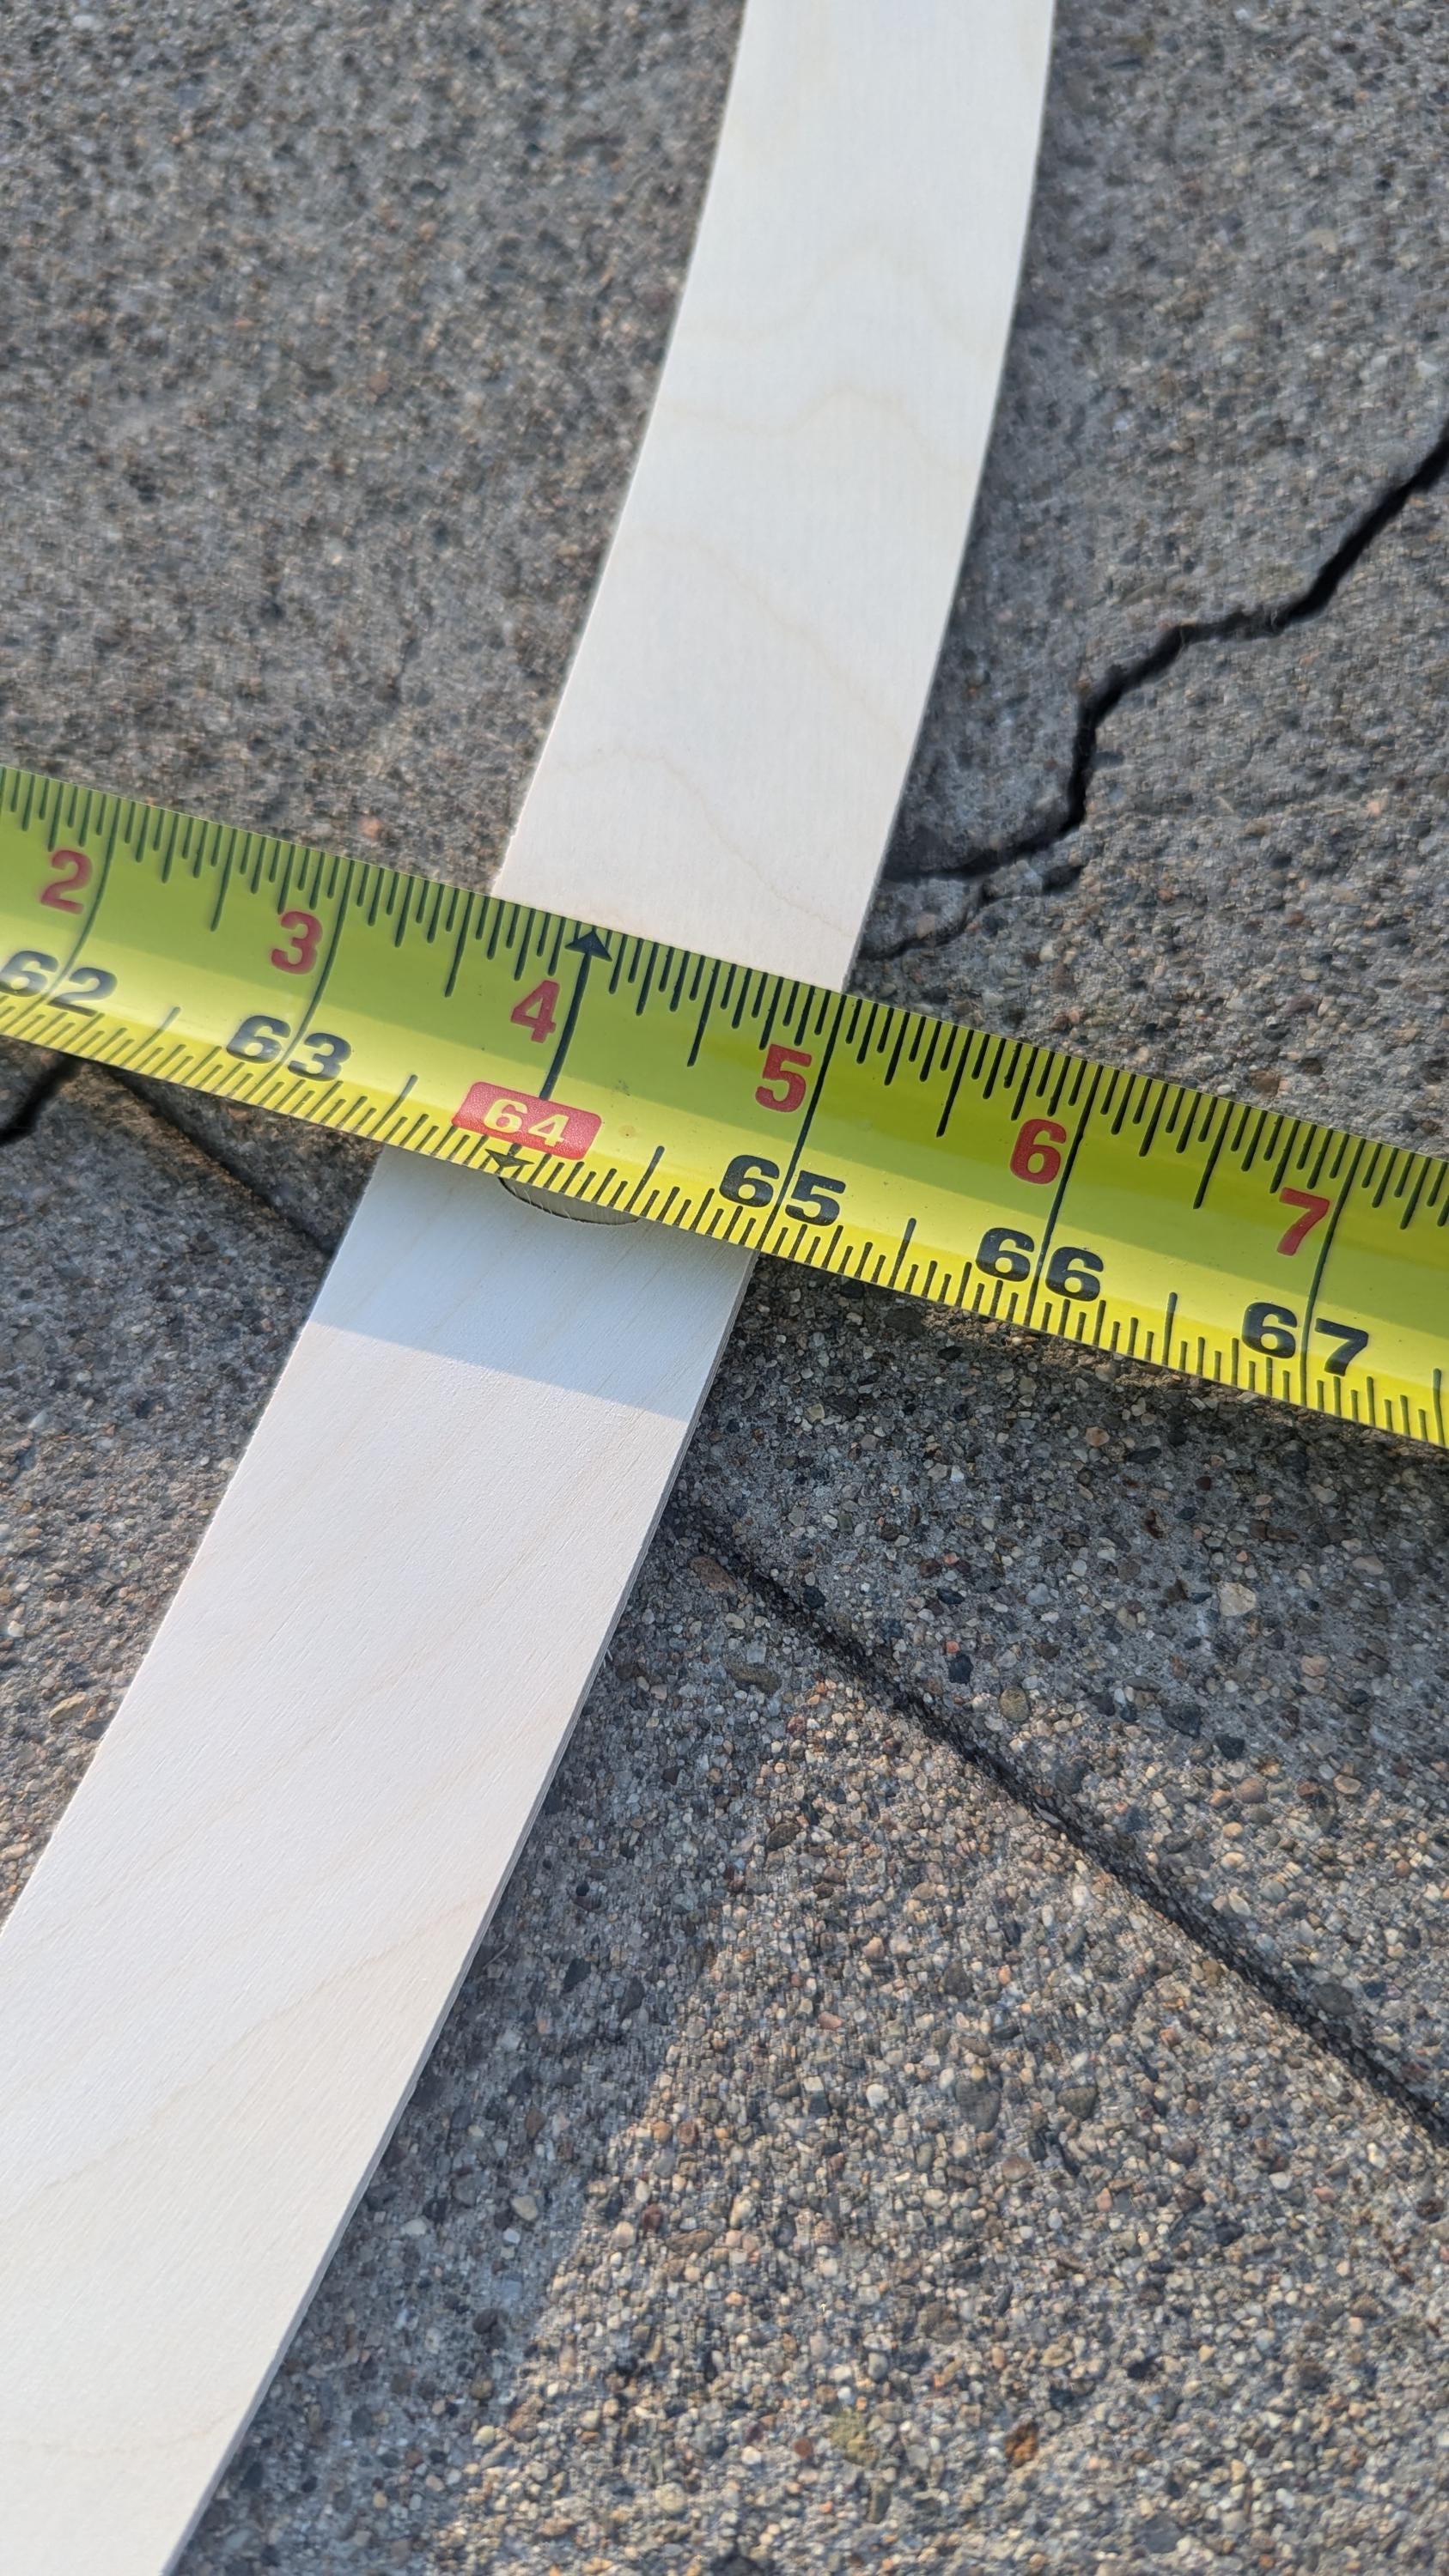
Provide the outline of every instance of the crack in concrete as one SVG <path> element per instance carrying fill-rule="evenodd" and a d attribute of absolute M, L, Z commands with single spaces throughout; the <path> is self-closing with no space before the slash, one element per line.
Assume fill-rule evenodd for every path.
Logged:
<path fill-rule="evenodd" d="M 89 1069 L 128 1094 L 143 1110 L 180 1137 L 215 1168 L 311 1248 L 330 1258 L 335 1246 L 330 1237 L 315 1231 L 290 1211 L 277 1205 L 240 1162 L 234 1164 L 214 1144 L 195 1133 L 183 1118 L 165 1107 L 141 1080 L 120 1069 L 79 1057 L 64 1057 L 46 1069 L 33 1081 L 9 1116 L 0 1123 L 0 1149 L 32 1137 L 52 1100 L 70 1083 Z"/>
<path fill-rule="evenodd" d="M 1351 572 L 1415 497 L 1431 489 L 1449 472 L 1449 422 L 1412 471 L 1387 488 L 1358 517 L 1306 586 L 1286 600 L 1226 611 L 1210 619 L 1177 622 L 1129 664 L 1115 668 L 1081 698 L 1068 785 L 1054 819 L 1004 844 L 953 859 L 933 841 L 929 865 L 891 868 L 887 883 L 917 884 L 935 876 L 982 881 L 1016 860 L 1045 856 L 1073 837 L 1086 820 L 1102 727 L 1123 702 L 1169 670 L 1184 654 L 1205 643 L 1268 640 L 1324 613 Z M 228 1158 L 149 1093 L 128 1085 L 147 1106 L 311 1246 L 330 1255 L 333 1244 L 275 1201 L 251 1174 Z M 950 922 L 870 953 L 871 965 L 885 965 L 910 954 L 944 946 L 959 935 L 964 925 Z M 1044 872 L 1038 891 L 1047 895 L 1074 885 L 1081 869 L 1069 860 L 1058 860 Z"/>
<path fill-rule="evenodd" d="M 741 1551 L 734 1537 L 697 1508 L 674 1510 L 667 1515 L 674 1528 L 706 1547 L 744 1589 L 884 1705 L 909 1717 L 988 1778 L 1015 1804 L 1063 1835 L 1084 1857 L 1247 1985 L 1277 2014 L 1390 2103 L 1439 2148 L 1449 2148 L 1449 2108 L 1414 2085 L 1385 2057 L 1313 2007 L 1298 1988 L 1234 1942 L 1213 1910 L 1170 1886 L 1145 1866 L 1132 1842 L 1093 1823 L 1006 1757 L 998 1745 L 909 1683 L 828 1618 L 810 1610 L 781 1580 Z M 81 1059 L 64 1059 L 44 1070 L 0 1128 L 0 1148 L 31 1136 L 50 1101 L 86 1067 Z M 171 1125 L 220 1170 L 316 1249 L 328 1248 L 272 1203 L 253 1181 L 195 1138 L 124 1075 L 112 1076 L 152 1113 Z"/>
<path fill-rule="evenodd" d="M 1351 573 L 1413 499 L 1432 489 L 1449 471 L 1449 425 L 1449 420 L 1418 463 L 1363 510 L 1305 586 L 1285 600 L 1228 610 L 1207 619 L 1175 622 L 1130 663 L 1114 667 L 1080 699 L 1068 784 L 1052 819 L 1005 843 L 953 859 L 933 837 L 928 863 L 890 868 L 889 882 L 909 884 L 933 877 L 986 878 L 1014 861 L 1043 856 L 1077 833 L 1086 821 L 1102 728 L 1123 702 L 1169 670 L 1184 654 L 1206 643 L 1268 641 L 1324 614 Z M 959 926 L 908 939 L 877 956 L 886 963 L 919 949 L 942 945 L 959 932 Z M 1073 883 L 1080 869 L 1058 863 L 1040 890 L 1056 892 Z"/>
<path fill-rule="evenodd" d="M 779 1578 L 743 1553 L 733 1536 L 692 1505 L 667 1514 L 673 1529 L 702 1546 L 782 1623 L 834 1660 L 843 1673 L 893 1712 L 907 1716 L 991 1781 L 1010 1801 L 1061 1834 L 1087 1860 L 1252 1990 L 1273 2012 L 1352 2073 L 1440 2148 L 1449 2148 L 1449 2107 L 1419 2088 L 1372 2046 L 1312 2006 L 1288 1978 L 1276 1975 L 1264 1960 L 1234 1942 L 1219 1916 L 1147 1869 L 1132 1842 L 1097 1825 L 1028 1774 L 995 1743 L 890 1669 L 826 1616 L 811 1611 Z"/>
<path fill-rule="evenodd" d="M 1091 1862 L 1259 1996 L 1272 2011 L 1360 2079 L 1440 2148 L 1449 2147 L 1449 2110 L 1351 2031 L 1314 2010 L 1300 1990 L 1234 1941 L 1212 1910 L 1154 1876 L 1131 1843 L 1087 1819 L 1013 1762 L 993 1743 L 879 1662 L 846 1632 L 808 1609 L 777 1577 L 753 1563 L 707 1514 L 671 1512 L 675 1526 L 696 1536 L 748 1591 L 874 1697 L 917 1723 L 985 1776 L 1017 1806 L 1041 1819 Z M 933 841 L 927 865 L 892 868 L 889 881 L 908 885 L 931 877 L 986 878 L 1014 861 L 1044 856 L 1072 837 L 1086 821 L 1102 728 L 1127 699 L 1166 673 L 1183 655 L 1203 644 L 1271 640 L 1323 614 L 1359 563 L 1414 499 L 1435 487 L 1449 472 L 1448 423 L 1416 466 L 1366 507 L 1304 587 L 1287 599 L 1173 624 L 1131 662 L 1114 668 L 1081 698 L 1067 787 L 1052 820 L 1005 843 L 953 859 Z M 327 1253 L 330 1246 L 271 1198 L 263 1187 L 138 1084 L 113 1074 L 137 1099 L 313 1248 Z M 83 1067 L 74 1058 L 46 1068 L 0 1127 L 0 1147 L 29 1138 L 51 1100 Z M 875 956 L 882 963 L 959 936 L 960 924 L 909 938 Z M 1045 874 L 1040 892 L 1058 891 L 1074 882 L 1080 869 L 1062 862 Z"/>
<path fill-rule="evenodd" d="M 334 1237 L 313 1228 L 291 1210 L 277 1203 L 241 1158 L 231 1159 L 220 1145 L 191 1126 L 183 1115 L 172 1109 L 144 1077 L 136 1077 L 119 1068 L 100 1066 L 96 1068 L 129 1094 L 139 1106 L 183 1138 L 187 1144 L 304 1243 L 330 1260 L 337 1247 Z"/>
<path fill-rule="evenodd" d="M 25 1140 L 31 1136 L 49 1103 L 83 1068 L 79 1059 L 64 1059 L 48 1067 L 34 1080 L 10 1115 L 0 1125 L 0 1148 Z"/>

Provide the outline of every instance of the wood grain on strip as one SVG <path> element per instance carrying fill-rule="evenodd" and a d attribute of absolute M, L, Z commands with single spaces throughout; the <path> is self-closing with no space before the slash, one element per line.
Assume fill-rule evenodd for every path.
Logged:
<path fill-rule="evenodd" d="M 174 2561 L 249 2417 L 406 2099 L 537 1810 L 668 1490 L 747 1275 L 739 1255 L 644 1227 L 587 1225 L 516 1202 L 500 1186 L 399 1156 L 384 1158 L 227 1497 L 107 1737 L 0 1940 L 0 2562 L 7 2576 L 151 2576 Z M 819 980 L 843 981 L 919 721 L 990 424 L 1024 227 L 1049 38 L 1049 0 L 750 0 L 713 183 L 650 427 L 613 549 L 499 885 L 511 895 Z"/>

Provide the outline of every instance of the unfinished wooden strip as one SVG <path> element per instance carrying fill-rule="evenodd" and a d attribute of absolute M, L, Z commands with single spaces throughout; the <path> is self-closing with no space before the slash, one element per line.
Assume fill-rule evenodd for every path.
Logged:
<path fill-rule="evenodd" d="M 728 113 L 668 361 L 596 602 L 514 836 L 502 883 L 540 905 L 824 983 L 845 980 L 903 783 L 937 654 L 992 418 L 1022 245 L 1049 37 L 1050 0 L 805 0 L 760 7 L 748 10 Z"/>
<path fill-rule="evenodd" d="M 394 2123 L 526 1834 L 661 1507 L 744 1284 L 738 1257 L 642 1227 L 581 1226 L 443 1168 L 385 1158 L 219 1514 L 109 1734 L 0 1941 L 0 2519 L 7 2576 L 148 2576 L 173 2562 L 260 2395 Z M 842 979 L 899 788 L 947 604 L 990 418 L 1026 212 L 1049 33 L 1049 0 L 751 0 L 702 234 L 626 513 L 502 880 L 507 892 L 823 980 Z"/>

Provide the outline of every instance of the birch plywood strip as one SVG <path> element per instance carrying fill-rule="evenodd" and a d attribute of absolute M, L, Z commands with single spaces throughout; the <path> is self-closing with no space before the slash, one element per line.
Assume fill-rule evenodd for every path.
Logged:
<path fill-rule="evenodd" d="M 668 361 L 598 596 L 499 884 L 542 906 L 793 975 L 836 984 L 847 974 L 921 719 L 990 427 L 1021 251 L 1045 72 L 1049 10 L 1034 0 L 934 0 L 902 10 L 859 0 L 749 10 L 721 143 Z"/>
<path fill-rule="evenodd" d="M 0 2315 L 0 2516 L 6 2576 L 150 2576 L 174 2561 L 247 2421 L 395 2121 L 527 1833 L 661 1508 L 744 1285 L 741 1257 L 643 1227 L 579 1225 L 510 1198 L 500 1186 L 396 1156 L 384 1159 L 219 1514 L 99 1754 L 0 1941 Z M 824 981 L 843 979 L 901 785 L 953 582 L 995 396 L 1028 201 L 1049 34 L 1049 0 L 750 0 L 717 166 L 655 412 L 594 608 L 499 885 L 510 894 Z"/>

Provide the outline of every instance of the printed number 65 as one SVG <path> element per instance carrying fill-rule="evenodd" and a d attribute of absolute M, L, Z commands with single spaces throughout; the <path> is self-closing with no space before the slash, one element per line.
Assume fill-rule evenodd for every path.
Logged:
<path fill-rule="evenodd" d="M 840 1197 L 846 1186 L 844 1180 L 818 1172 L 801 1170 L 796 1175 L 784 1213 L 799 1222 L 826 1225 L 835 1223 L 840 1213 Z M 771 1205 L 780 1176 L 779 1165 L 762 1157 L 738 1156 L 729 1164 L 719 1184 L 721 1195 L 739 1205 L 762 1208 Z"/>

